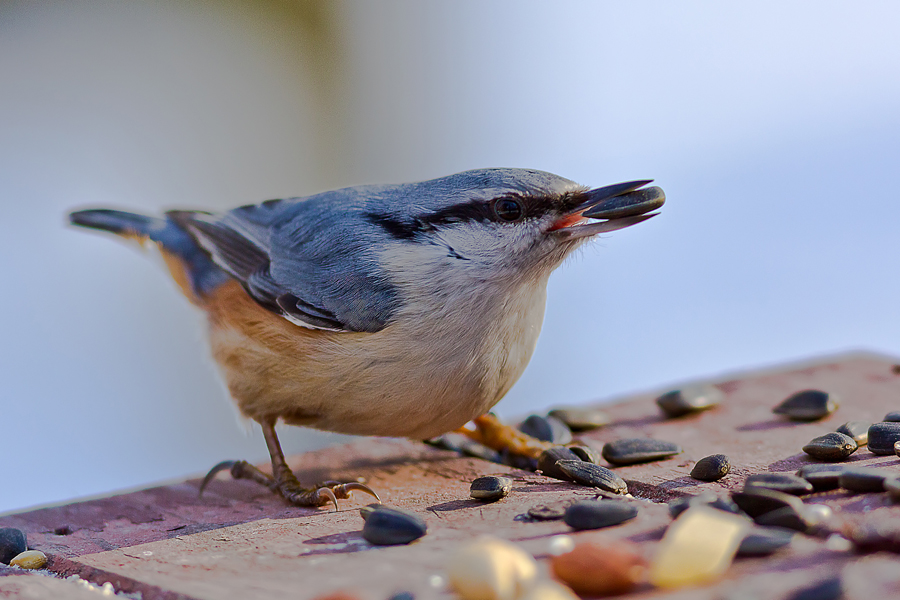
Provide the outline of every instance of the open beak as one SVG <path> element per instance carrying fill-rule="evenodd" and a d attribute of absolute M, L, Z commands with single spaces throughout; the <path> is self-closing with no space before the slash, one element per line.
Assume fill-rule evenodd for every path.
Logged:
<path fill-rule="evenodd" d="M 585 192 L 583 202 L 562 216 L 549 228 L 547 232 L 568 239 L 574 239 L 629 227 L 660 214 L 651 212 L 661 207 L 665 201 L 665 194 L 661 188 L 654 186 L 643 188 L 653 180 L 640 180 L 610 185 Z"/>

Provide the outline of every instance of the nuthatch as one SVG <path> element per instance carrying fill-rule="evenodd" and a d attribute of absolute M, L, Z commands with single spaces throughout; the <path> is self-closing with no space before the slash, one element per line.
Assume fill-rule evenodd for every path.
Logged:
<path fill-rule="evenodd" d="M 375 494 L 361 483 L 330 483 L 304 490 L 286 464 L 274 428 L 276 421 L 342 433 L 426 439 L 460 427 L 493 407 L 522 374 L 535 348 L 543 317 L 548 276 L 575 249 L 594 235 L 631 226 L 655 215 L 665 198 L 661 189 L 639 180 L 590 190 L 547 172 L 521 169 L 478 169 L 419 183 L 352 187 L 301 198 L 271 200 L 218 214 L 198 211 L 171 211 L 161 218 L 103 209 L 72 212 L 71 223 L 157 244 L 174 279 L 188 298 L 208 314 L 211 351 L 242 414 L 261 424 L 272 460 L 271 476 L 242 461 L 229 461 L 215 467 L 206 480 L 228 466 L 234 476 L 256 480 L 298 506 L 321 506 L 356 489 Z"/>

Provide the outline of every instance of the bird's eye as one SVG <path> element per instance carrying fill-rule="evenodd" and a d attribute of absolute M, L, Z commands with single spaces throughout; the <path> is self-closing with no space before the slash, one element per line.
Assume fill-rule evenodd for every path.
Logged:
<path fill-rule="evenodd" d="M 523 215 L 523 209 L 521 203 L 516 200 L 508 198 L 502 198 L 495 201 L 493 206 L 495 214 L 503 221 L 511 222 L 519 220 Z"/>

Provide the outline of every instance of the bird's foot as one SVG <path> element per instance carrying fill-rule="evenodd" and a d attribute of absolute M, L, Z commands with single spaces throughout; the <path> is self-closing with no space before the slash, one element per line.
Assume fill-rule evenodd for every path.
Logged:
<path fill-rule="evenodd" d="M 238 461 L 224 461 L 214 466 L 204 478 L 200 486 L 199 492 L 202 496 L 203 491 L 219 472 L 229 469 L 233 479 L 248 479 L 263 485 L 282 497 L 292 505 L 306 507 L 318 507 L 331 503 L 338 509 L 337 499 L 349 499 L 352 491 L 360 491 L 372 496 L 380 503 L 380 499 L 376 492 L 363 483 L 355 482 L 327 481 L 311 488 L 304 488 L 290 471 L 285 471 L 280 479 L 266 473 L 244 460 Z"/>
<path fill-rule="evenodd" d="M 554 444 L 537 439 L 522 432 L 509 425 L 505 425 L 494 415 L 489 413 L 475 418 L 473 422 L 475 426 L 474 430 L 464 428 L 457 431 L 488 447 L 501 452 L 506 451 L 512 454 L 535 459 L 539 457 L 542 452 L 554 446 Z"/>

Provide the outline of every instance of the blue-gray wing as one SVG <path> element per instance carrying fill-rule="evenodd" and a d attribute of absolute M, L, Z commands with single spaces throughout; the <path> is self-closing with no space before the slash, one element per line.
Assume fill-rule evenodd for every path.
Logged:
<path fill-rule="evenodd" d="M 190 233 L 218 265 L 239 281 L 250 296 L 263 307 L 299 325 L 332 331 L 373 332 L 383 329 L 389 322 L 397 307 L 396 289 L 381 274 L 377 266 L 371 229 L 360 216 L 360 207 L 350 198 L 331 193 L 307 199 L 286 199 L 242 207 L 221 215 L 200 212 L 174 211 L 169 216 Z"/>

